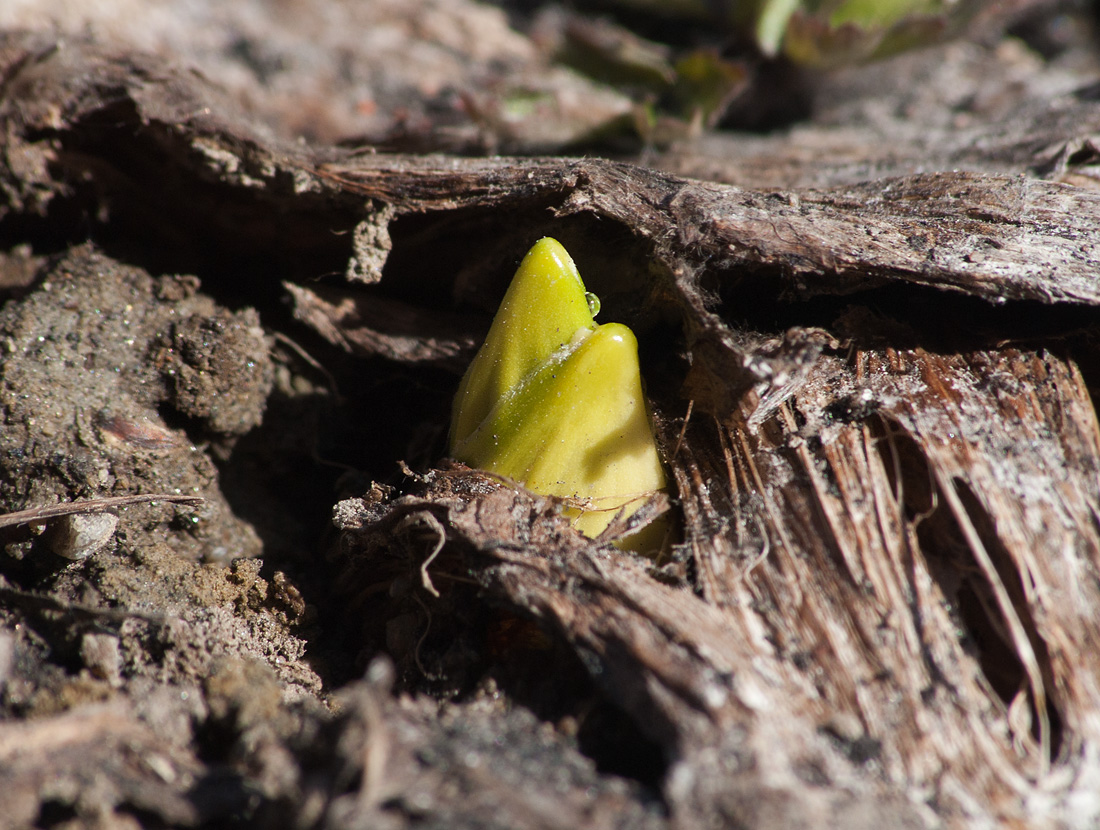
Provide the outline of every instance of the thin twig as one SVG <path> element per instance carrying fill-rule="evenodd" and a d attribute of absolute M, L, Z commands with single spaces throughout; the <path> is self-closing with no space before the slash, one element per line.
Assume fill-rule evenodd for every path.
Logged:
<path fill-rule="evenodd" d="M 0 528 L 41 522 L 67 515 L 85 513 L 100 513 L 118 507 L 144 503 L 161 502 L 196 505 L 204 502 L 204 497 L 167 494 L 143 494 L 90 499 L 32 508 L 16 512 L 0 515 Z"/>
<path fill-rule="evenodd" d="M 422 516 L 429 527 L 437 533 L 437 542 L 431 554 L 421 563 L 420 571 L 423 587 L 437 599 L 441 596 L 433 584 L 428 569 L 430 565 L 444 548 L 446 541 L 446 532 L 443 526 L 435 516 L 429 512 L 424 512 Z"/>
<path fill-rule="evenodd" d="M 688 405 L 681 429 L 672 455 L 673 459 L 677 456 L 682 445 L 693 410 L 694 404 L 694 399 L 690 399 Z"/>
<path fill-rule="evenodd" d="M 933 466 L 932 471 L 940 491 L 970 548 L 972 553 L 993 593 L 1020 661 L 1031 685 L 1034 707 L 1037 714 L 1040 750 L 1038 762 L 1038 779 L 1042 780 L 1049 774 L 1051 759 L 1051 727 L 1047 705 L 1047 693 L 1038 659 L 1025 627 L 999 574 L 952 481 L 946 479 L 946 475 Z"/>

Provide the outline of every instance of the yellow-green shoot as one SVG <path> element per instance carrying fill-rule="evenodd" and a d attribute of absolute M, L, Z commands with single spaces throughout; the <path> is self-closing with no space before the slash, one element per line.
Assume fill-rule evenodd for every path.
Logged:
<path fill-rule="evenodd" d="M 577 268 L 562 245 L 549 237 L 537 242 L 522 261 L 496 315 L 485 342 L 463 378 L 454 402 L 450 440 L 451 456 L 470 465 L 520 482 L 536 493 L 566 498 L 575 527 L 590 537 L 597 537 L 621 511 L 630 516 L 667 483 L 651 428 L 640 377 L 636 339 L 629 328 L 616 322 L 597 326 L 593 318 L 599 303 L 586 291 Z"/>

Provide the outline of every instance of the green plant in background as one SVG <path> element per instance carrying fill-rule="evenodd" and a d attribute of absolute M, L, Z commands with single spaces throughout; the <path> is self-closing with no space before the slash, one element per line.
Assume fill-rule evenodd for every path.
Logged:
<path fill-rule="evenodd" d="M 694 22 L 706 21 L 751 37 L 760 51 L 767 56 L 784 55 L 796 63 L 813 66 L 850 64 L 887 56 L 917 46 L 934 42 L 954 33 L 984 6 L 992 5 L 992 0 L 717 0 L 707 3 L 696 0 L 613 0 L 617 5 L 673 19 Z"/>
<path fill-rule="evenodd" d="M 797 63 L 814 66 L 836 66 L 887 57 L 909 49 L 936 42 L 956 33 L 981 6 L 980 0 L 802 0 L 782 21 L 782 27 L 766 35 L 757 30 L 757 37 L 762 49 L 776 51 L 781 47 L 784 54 Z"/>
<path fill-rule="evenodd" d="M 725 7 L 733 27 L 751 33 L 759 49 L 766 55 L 773 56 L 781 53 L 796 63 L 813 66 L 832 66 L 856 63 L 888 56 L 910 48 L 934 42 L 952 34 L 982 6 L 982 0 L 730 0 Z"/>
<path fill-rule="evenodd" d="M 740 62 L 727 60 L 715 48 L 698 48 L 679 53 L 667 45 L 646 39 L 607 20 L 572 16 L 562 25 L 556 55 L 557 59 L 591 78 L 631 95 L 637 103 L 634 121 L 643 120 L 639 130 L 644 139 L 653 140 L 655 123 L 663 120 L 665 132 L 675 126 L 670 120 L 678 121 L 680 129 L 672 129 L 673 134 L 685 134 L 702 126 L 713 127 L 729 103 L 743 88 L 748 81 L 748 72 Z"/>
<path fill-rule="evenodd" d="M 621 509 L 632 515 L 656 491 L 663 490 L 667 483 L 653 437 L 641 384 L 635 337 L 629 328 L 616 322 L 597 326 L 598 300 L 587 292 L 572 259 L 559 242 L 546 237 L 535 244 L 522 261 L 494 319 L 487 338 L 463 378 L 454 402 L 450 439 L 451 455 L 460 461 L 519 481 L 535 492 L 574 500 L 567 511 L 580 531 L 593 538 L 603 531 Z"/>
<path fill-rule="evenodd" d="M 756 85 L 767 83 L 768 74 L 758 75 L 759 56 L 778 58 L 803 67 L 832 68 L 872 61 L 957 35 L 990 0 L 601 0 L 597 3 L 578 0 L 569 13 L 548 13 L 542 17 L 540 40 L 556 59 L 632 105 L 607 111 L 605 119 L 593 118 L 594 109 L 586 109 L 588 130 L 577 134 L 577 141 L 614 143 L 632 133 L 649 145 L 663 147 L 719 126 L 733 102 Z M 649 39 L 628 25 L 602 15 L 609 3 L 634 12 L 629 19 L 649 18 Z M 661 41 L 658 20 L 668 21 L 679 35 L 668 42 Z M 683 32 L 695 32 L 694 38 L 683 38 Z M 598 15 L 584 14 L 587 6 Z"/>

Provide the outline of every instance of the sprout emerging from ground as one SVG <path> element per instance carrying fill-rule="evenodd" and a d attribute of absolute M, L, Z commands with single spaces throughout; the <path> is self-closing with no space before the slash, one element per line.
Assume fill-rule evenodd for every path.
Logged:
<path fill-rule="evenodd" d="M 598 301 L 586 291 L 575 264 L 561 244 L 549 237 L 537 242 L 522 261 L 496 315 L 486 340 L 464 377 L 455 398 L 450 439 L 451 455 L 464 463 L 518 480 L 537 493 L 573 499 L 576 506 L 569 511 L 577 528 L 591 538 L 601 534 L 620 510 L 632 515 L 656 491 L 663 490 L 667 484 L 653 436 L 641 384 L 636 340 L 630 329 L 616 322 L 597 326 Z"/>

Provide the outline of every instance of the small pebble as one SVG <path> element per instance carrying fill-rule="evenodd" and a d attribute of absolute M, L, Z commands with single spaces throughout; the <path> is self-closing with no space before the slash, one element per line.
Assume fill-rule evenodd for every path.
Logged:
<path fill-rule="evenodd" d="M 118 517 L 109 513 L 78 513 L 64 516 L 51 523 L 50 545 L 53 552 L 67 559 L 78 560 L 86 558 L 99 551 L 111 540 L 118 524 Z"/>

